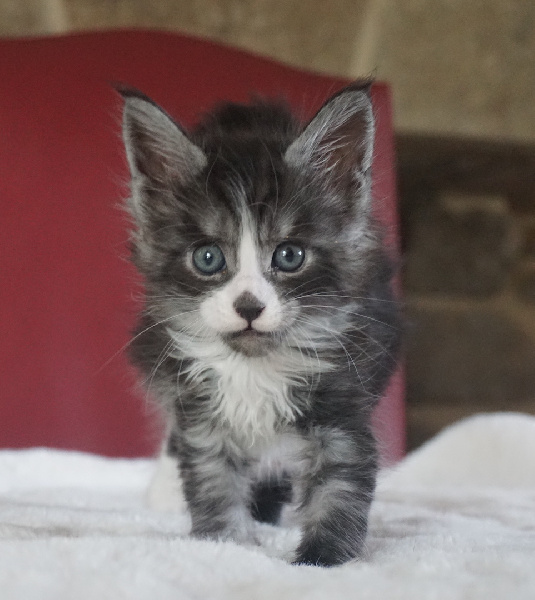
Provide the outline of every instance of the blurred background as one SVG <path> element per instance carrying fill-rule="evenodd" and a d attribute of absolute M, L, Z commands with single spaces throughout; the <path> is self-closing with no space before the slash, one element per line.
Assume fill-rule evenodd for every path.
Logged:
<path fill-rule="evenodd" d="M 308 69 L 350 77 L 372 73 L 392 86 L 403 247 L 403 277 L 409 327 L 407 347 L 409 447 L 417 446 L 452 421 L 476 412 L 502 409 L 535 413 L 535 2 L 531 0 L 324 0 L 159 0 L 150 4 L 144 0 L 0 0 L 0 37 L 41 36 L 87 30 L 138 27 L 178 31 L 220 41 Z"/>

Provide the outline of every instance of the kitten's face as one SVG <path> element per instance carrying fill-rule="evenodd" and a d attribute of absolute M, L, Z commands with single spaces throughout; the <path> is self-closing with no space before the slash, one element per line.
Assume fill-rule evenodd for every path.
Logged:
<path fill-rule="evenodd" d="M 301 257 L 305 260 L 305 250 L 301 245 L 286 243 L 274 250 L 262 246 L 253 219 L 245 213 L 239 226 L 231 237 L 217 244 L 202 246 L 192 253 L 193 268 L 203 276 L 213 278 L 213 275 L 205 275 L 206 265 L 211 271 L 215 262 L 220 269 L 221 277 L 227 280 L 200 301 L 199 314 L 205 326 L 221 337 L 230 347 L 247 355 L 262 355 L 274 348 L 290 328 L 295 316 L 290 301 L 283 298 L 276 284 L 276 274 L 281 267 L 295 271 L 302 268 Z M 229 240 L 235 240 L 233 248 Z"/>
<path fill-rule="evenodd" d="M 136 262 L 147 279 L 147 305 L 158 320 L 165 320 L 176 342 L 185 348 L 215 342 L 248 356 L 264 356 L 283 345 L 297 348 L 310 347 L 311 351 L 343 327 L 352 300 L 341 292 L 358 288 L 358 277 L 363 274 L 370 243 L 368 227 L 369 199 L 369 168 L 373 130 L 370 101 L 361 89 L 351 89 L 331 100 L 299 136 L 295 124 L 288 115 L 272 107 L 226 107 L 199 128 L 190 139 L 159 108 L 140 95 L 126 95 L 125 139 L 133 180 L 131 208 L 138 226 L 134 236 Z"/>
<path fill-rule="evenodd" d="M 248 185 L 244 174 L 239 169 L 226 179 L 226 160 L 219 157 L 197 181 L 181 189 L 179 200 L 173 194 L 167 207 L 168 215 L 154 228 L 153 239 L 140 241 L 137 252 L 146 252 L 147 262 L 141 265 L 147 277 L 149 303 L 159 319 L 170 318 L 168 325 L 179 335 L 184 346 L 200 341 L 221 341 L 229 348 L 249 356 L 262 356 L 282 346 L 304 347 L 310 340 L 310 319 L 315 315 L 317 327 L 329 315 L 324 306 L 339 304 L 331 295 L 340 290 L 340 275 L 348 264 L 342 241 L 345 234 L 336 226 L 338 220 L 317 218 L 295 188 L 295 174 L 282 157 L 272 163 L 265 155 L 265 172 L 260 174 L 258 165 Z M 266 186 L 261 201 L 258 197 L 259 189 L 249 184 L 253 180 L 274 181 L 274 167 L 277 186 Z M 322 338 L 325 331 L 316 331 Z M 211 166 L 212 176 L 206 176 Z M 308 194 L 313 193 L 309 183 Z"/>

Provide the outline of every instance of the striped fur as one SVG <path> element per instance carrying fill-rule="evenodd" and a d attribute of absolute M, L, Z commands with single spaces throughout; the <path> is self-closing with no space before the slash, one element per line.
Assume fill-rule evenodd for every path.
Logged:
<path fill-rule="evenodd" d="M 132 241 L 133 259 L 145 279 L 146 301 L 132 345 L 132 356 L 150 392 L 167 413 L 169 428 L 168 455 L 176 459 L 192 521 L 192 535 L 254 544 L 254 519 L 275 522 L 285 501 L 294 502 L 303 535 L 294 562 L 329 566 L 362 556 L 369 508 L 374 492 L 377 455 L 369 417 L 393 370 L 399 342 L 398 308 L 390 287 L 391 269 L 381 245 L 381 235 L 371 216 L 371 171 L 374 125 L 368 84 L 356 84 L 336 94 L 304 128 L 280 105 L 259 102 L 246 106 L 231 104 L 220 106 L 188 134 L 148 98 L 136 91 L 124 90 L 124 137 L 132 178 L 132 195 L 128 203 L 133 219 Z M 214 247 L 224 255 L 224 266 L 210 275 L 199 269 L 194 252 L 208 247 L 210 262 Z M 286 270 L 273 258 L 280 243 L 285 257 L 304 256 L 296 270 Z"/>

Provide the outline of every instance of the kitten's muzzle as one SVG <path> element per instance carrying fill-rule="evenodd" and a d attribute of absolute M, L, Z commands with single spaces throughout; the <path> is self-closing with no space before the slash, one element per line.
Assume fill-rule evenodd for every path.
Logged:
<path fill-rule="evenodd" d="M 240 294 L 233 303 L 233 307 L 236 313 L 247 322 L 247 326 L 242 329 L 224 335 L 225 342 L 234 350 L 248 356 L 263 356 L 273 349 L 274 345 L 274 337 L 272 332 L 260 331 L 254 327 L 255 320 L 258 319 L 265 309 L 265 305 L 256 296 L 250 292 L 247 291 Z"/>

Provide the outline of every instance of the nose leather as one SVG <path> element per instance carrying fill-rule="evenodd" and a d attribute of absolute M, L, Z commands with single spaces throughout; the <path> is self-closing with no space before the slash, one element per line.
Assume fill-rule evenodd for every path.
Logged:
<path fill-rule="evenodd" d="M 234 309 L 238 315 L 246 320 L 250 326 L 253 321 L 260 316 L 265 307 L 259 299 L 250 292 L 244 292 L 237 297 L 233 304 Z"/>

